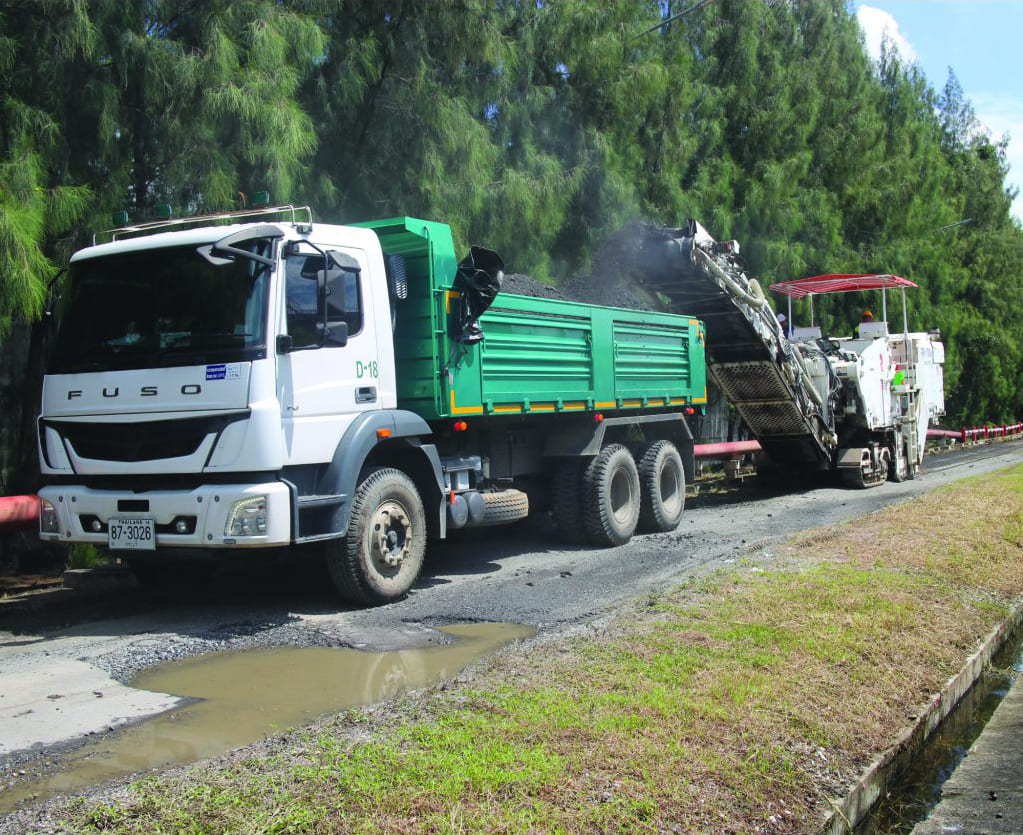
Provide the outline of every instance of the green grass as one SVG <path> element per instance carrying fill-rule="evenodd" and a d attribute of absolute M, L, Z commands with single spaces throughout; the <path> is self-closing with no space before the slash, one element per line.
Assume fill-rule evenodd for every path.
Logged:
<path fill-rule="evenodd" d="M 253 759 L 233 768 L 198 769 L 181 781 L 144 780 L 123 803 L 82 808 L 69 823 L 88 832 L 286 833 L 492 833 L 816 832 L 833 796 L 894 738 L 1023 592 L 1023 562 L 1020 551 L 1023 469 L 961 484 L 839 528 L 808 532 L 780 549 L 785 567 L 752 572 L 747 565 L 643 599 L 595 636 L 511 653 L 496 660 L 472 685 L 418 694 L 371 715 L 352 711 L 273 759 Z"/>

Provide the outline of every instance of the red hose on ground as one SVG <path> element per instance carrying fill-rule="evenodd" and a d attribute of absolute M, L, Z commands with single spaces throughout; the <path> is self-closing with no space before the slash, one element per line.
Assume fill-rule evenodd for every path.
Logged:
<path fill-rule="evenodd" d="M 710 458 L 725 459 L 736 458 L 742 455 L 761 451 L 761 446 L 757 440 L 701 444 L 694 445 L 694 454 L 696 458 Z"/>
<path fill-rule="evenodd" d="M 38 529 L 39 501 L 37 496 L 31 495 L 0 497 L 0 533 L 6 533 Z"/>

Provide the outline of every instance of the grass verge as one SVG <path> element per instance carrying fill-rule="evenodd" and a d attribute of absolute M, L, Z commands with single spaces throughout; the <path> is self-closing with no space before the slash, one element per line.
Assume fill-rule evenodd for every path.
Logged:
<path fill-rule="evenodd" d="M 908 724 L 1023 592 L 1023 467 L 946 488 L 847 525 L 809 531 L 778 549 L 769 569 L 751 563 L 643 601 L 593 635 L 507 653 L 467 682 L 414 695 L 384 709 L 343 714 L 265 755 L 213 768 L 193 768 L 180 778 L 144 780 L 116 804 L 71 806 L 67 826 L 86 832 L 275 833 L 816 833 L 833 798 Z"/>

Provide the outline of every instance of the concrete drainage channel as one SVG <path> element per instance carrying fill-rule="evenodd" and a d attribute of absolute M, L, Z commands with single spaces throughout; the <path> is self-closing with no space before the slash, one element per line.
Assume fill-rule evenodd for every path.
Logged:
<path fill-rule="evenodd" d="M 931 752 L 931 747 L 942 743 L 942 731 L 946 731 L 945 741 L 956 734 L 958 724 L 960 735 L 979 734 L 980 728 L 971 726 L 970 717 L 982 711 L 994 711 L 990 699 L 1000 699 L 997 693 L 986 692 L 980 681 L 996 656 L 1008 652 L 1010 662 L 1023 646 L 1023 602 L 1019 602 L 1005 621 L 993 630 L 960 670 L 931 701 L 914 723 L 892 747 L 866 769 L 853 789 L 843 800 L 834 802 L 820 835 L 844 835 L 854 832 L 864 835 L 904 835 L 930 811 L 936 801 L 940 782 L 949 777 L 957 762 L 954 754 L 951 769 Z M 919 792 L 927 793 L 929 787 L 931 800 L 922 803 Z M 962 712 L 945 725 L 956 709 Z"/>

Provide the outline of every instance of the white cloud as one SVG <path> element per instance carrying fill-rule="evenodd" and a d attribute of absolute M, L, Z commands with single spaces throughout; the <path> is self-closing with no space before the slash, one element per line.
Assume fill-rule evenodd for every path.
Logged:
<path fill-rule="evenodd" d="M 1007 178 L 1008 183 L 1017 187 L 1023 186 L 1023 97 L 1007 95 L 981 93 L 968 96 L 974 108 L 978 121 L 988 129 L 993 140 L 997 141 L 1007 134 L 1011 137 L 1006 150 L 1006 155 L 1010 168 Z M 1023 219 L 1023 187 L 1013 204 L 1013 214 L 1018 218 Z"/>
<path fill-rule="evenodd" d="M 1023 221 L 1023 97 L 1018 96 L 980 93 L 973 91 L 964 91 L 971 104 L 980 123 L 986 127 L 995 142 L 1007 134 L 1011 137 L 1006 150 L 1007 161 L 1010 167 L 1007 183 L 1020 188 L 1021 193 L 1013 203 L 1013 214 Z M 882 41 L 886 36 L 897 49 L 903 61 L 910 64 L 918 62 L 919 58 L 913 46 L 900 30 L 898 22 L 889 12 L 867 5 L 858 5 L 856 12 L 858 21 L 864 33 L 865 45 L 868 54 L 877 61 L 880 57 Z"/>
<path fill-rule="evenodd" d="M 908 64 L 916 63 L 918 59 L 917 54 L 910 42 L 901 32 L 897 21 L 889 12 L 866 5 L 861 5 L 857 8 L 856 15 L 865 37 L 865 43 L 868 54 L 876 60 L 880 58 L 882 41 L 886 36 L 897 49 L 903 61 Z"/>

